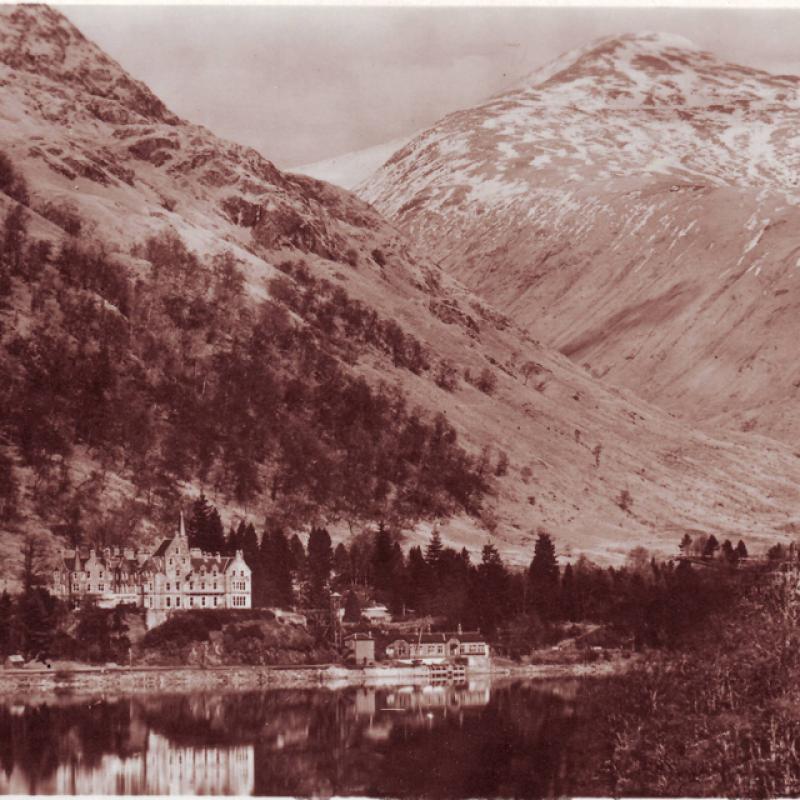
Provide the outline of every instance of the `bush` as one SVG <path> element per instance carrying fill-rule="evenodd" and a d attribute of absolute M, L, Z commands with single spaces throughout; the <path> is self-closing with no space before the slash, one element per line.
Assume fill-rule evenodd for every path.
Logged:
<path fill-rule="evenodd" d="M 27 185 L 21 174 L 17 171 L 9 157 L 4 153 L 0 151 L 0 190 L 18 202 L 24 205 L 29 205 L 30 200 Z"/>
<path fill-rule="evenodd" d="M 495 372 L 488 367 L 484 367 L 476 381 L 476 387 L 481 391 L 489 395 L 494 394 L 497 386 L 497 378 Z"/>
<path fill-rule="evenodd" d="M 70 203 L 62 202 L 48 201 L 37 210 L 41 215 L 73 237 L 79 236 L 82 228 L 82 220 L 76 207 Z"/>

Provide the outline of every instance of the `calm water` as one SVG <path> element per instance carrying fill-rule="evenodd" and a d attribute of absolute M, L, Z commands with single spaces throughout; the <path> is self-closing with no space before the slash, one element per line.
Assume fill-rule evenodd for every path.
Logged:
<path fill-rule="evenodd" d="M 105 698 L 64 698 L 0 704 L 0 791 L 6 793 L 73 794 L 356 795 L 418 797 L 531 797 L 605 793 L 600 766 L 604 752 L 589 714 L 583 713 L 586 684 L 573 682 L 556 684 L 531 683 L 332 690 L 277 690 L 253 693 L 160 695 Z"/>

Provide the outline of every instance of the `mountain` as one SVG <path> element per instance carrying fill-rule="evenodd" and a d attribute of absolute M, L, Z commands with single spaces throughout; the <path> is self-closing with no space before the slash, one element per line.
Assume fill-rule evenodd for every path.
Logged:
<path fill-rule="evenodd" d="M 532 334 L 612 384 L 623 386 L 672 413 L 712 431 L 728 428 L 762 433 L 797 446 L 800 428 L 797 398 L 800 370 L 792 353 L 800 330 L 795 283 L 800 254 L 798 197 L 800 78 L 725 63 L 681 38 L 663 33 L 609 37 L 566 55 L 527 77 L 511 90 L 479 106 L 449 115 L 396 153 L 358 188 L 359 194 L 392 219 L 451 274 Z"/>
<path fill-rule="evenodd" d="M 177 509 L 204 490 L 229 525 L 242 517 L 298 530 L 326 523 L 339 538 L 385 516 L 405 530 L 408 542 L 422 542 L 437 523 L 446 542 L 477 552 L 490 536 L 512 563 L 528 563 L 536 530 L 550 529 L 563 549 L 617 561 L 635 544 L 671 551 L 684 532 L 700 530 L 765 543 L 795 530 L 800 461 L 789 446 L 751 433 L 715 437 L 606 382 L 528 334 L 439 268 L 423 249 L 363 201 L 329 184 L 280 171 L 261 155 L 180 119 L 52 8 L 25 5 L 0 7 L 0 217 L 3 221 L 0 284 L 0 442 L 0 550 L 7 575 L 18 564 L 20 536 L 44 534 L 54 546 L 74 538 L 115 544 L 152 542 L 174 523 Z"/>
<path fill-rule="evenodd" d="M 404 146 L 411 137 L 405 136 L 387 142 L 312 163 L 290 168 L 292 172 L 298 173 L 338 185 L 347 189 L 352 190 L 366 179 L 392 155 L 399 149 Z"/>

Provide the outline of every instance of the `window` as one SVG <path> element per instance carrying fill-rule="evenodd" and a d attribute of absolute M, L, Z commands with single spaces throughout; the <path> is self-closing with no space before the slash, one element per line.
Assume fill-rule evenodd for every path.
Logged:
<path fill-rule="evenodd" d="M 194 598 L 192 597 L 190 597 L 189 600 L 190 607 L 193 607 L 194 605 Z"/>
<path fill-rule="evenodd" d="M 98 587 L 99 592 L 100 591 L 104 591 L 104 584 L 102 583 L 100 583 Z"/>
<path fill-rule="evenodd" d="M 194 586 L 194 582 L 190 582 L 189 585 L 190 590 L 193 590 Z"/>
<path fill-rule="evenodd" d="M 202 607 L 203 606 L 205 606 L 206 602 L 205 604 L 206 599 L 204 595 L 201 600 Z"/>
<path fill-rule="evenodd" d="M 203 580 L 201 583 L 201 590 L 204 590 L 205 588 L 205 583 Z"/>
<path fill-rule="evenodd" d="M 176 590 L 176 591 L 180 590 L 180 582 L 176 582 L 175 586 Z"/>
<path fill-rule="evenodd" d="M 181 604 L 181 599 L 179 595 L 176 599 L 176 606 L 180 606 Z"/>
<path fill-rule="evenodd" d="M 170 607 L 171 603 L 171 599 L 172 598 L 168 597 L 166 599 L 166 606 L 169 607 Z"/>
<path fill-rule="evenodd" d="M 217 588 L 217 583 L 215 580 L 213 583 L 213 589 L 216 590 Z"/>

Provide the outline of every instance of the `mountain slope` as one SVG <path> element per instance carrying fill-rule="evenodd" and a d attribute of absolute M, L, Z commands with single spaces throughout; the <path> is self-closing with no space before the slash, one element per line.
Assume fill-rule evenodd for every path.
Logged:
<path fill-rule="evenodd" d="M 475 108 L 452 114 L 397 152 L 358 191 L 433 254 L 441 266 L 532 333 L 609 382 L 630 387 L 647 400 L 711 429 L 732 426 L 798 442 L 800 418 L 795 401 L 800 374 L 791 354 L 798 332 L 796 273 L 800 251 L 798 196 L 800 80 L 722 62 L 680 38 L 661 33 L 608 38 L 565 56 L 528 77 L 519 87 Z"/>
<path fill-rule="evenodd" d="M 320 161 L 291 168 L 291 172 L 302 174 L 340 186 L 352 191 L 356 186 L 366 179 L 412 137 L 405 136 L 377 145 L 344 154 Z"/>
<path fill-rule="evenodd" d="M 796 525 L 800 460 L 786 446 L 751 434 L 716 439 L 597 379 L 564 356 L 538 343 L 447 275 L 363 201 L 328 184 L 280 172 L 260 155 L 177 118 L 79 33 L 62 15 L 43 6 L 0 8 L 0 133 L 6 154 L 30 187 L 28 199 L 6 181 L 0 199 L 2 219 L 24 199 L 30 242 L 51 242 L 15 257 L 6 237 L 1 262 L 9 286 L 0 313 L 4 375 L 3 459 L 18 486 L 17 510 L 2 521 L 4 563 L 9 571 L 19 555 L 17 536 L 32 531 L 60 536 L 78 526 L 86 538 L 153 540 L 185 499 L 205 489 L 229 523 L 240 517 L 277 519 L 295 527 L 327 522 L 340 537 L 368 522 L 364 505 L 349 514 L 321 484 L 350 472 L 372 486 L 379 464 L 414 447 L 415 437 L 454 439 L 446 425 L 425 429 L 440 411 L 489 487 L 475 509 L 450 503 L 440 512 L 423 505 L 414 483 L 429 465 L 418 456 L 410 473 L 389 480 L 388 500 L 405 491 L 412 506 L 405 523 L 410 541 L 421 541 L 438 518 L 445 540 L 477 550 L 490 534 L 510 560 L 526 563 L 538 527 L 551 529 L 561 544 L 603 559 L 620 559 L 635 544 L 671 549 L 685 530 L 698 530 L 768 542 L 790 533 Z M 371 437 L 357 428 L 383 385 L 390 388 L 406 438 L 383 439 L 394 427 L 385 415 Z M 319 401 L 330 378 L 338 418 Z M 43 440 L 31 436 L 56 417 L 58 424 Z M 322 443 L 332 460 L 319 465 L 314 455 Z M 76 252 L 75 225 L 90 254 Z M 34 412 L 45 395 L 48 413 Z"/>

